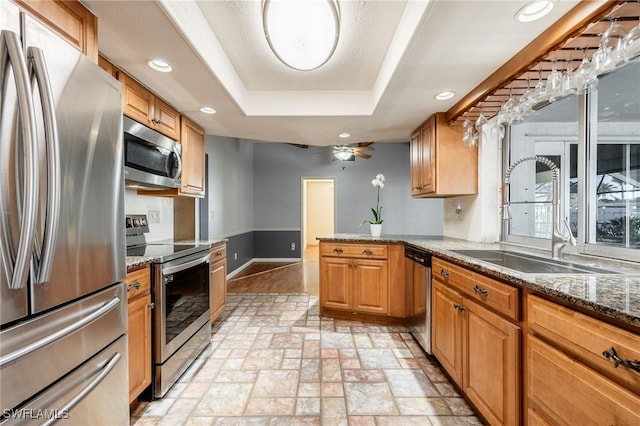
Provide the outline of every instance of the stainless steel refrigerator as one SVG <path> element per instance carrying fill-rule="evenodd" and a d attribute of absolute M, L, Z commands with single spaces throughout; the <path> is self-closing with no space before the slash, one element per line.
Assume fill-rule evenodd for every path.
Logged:
<path fill-rule="evenodd" d="M 124 225 L 121 104 L 120 84 L 61 38 L 5 0 L 0 0 L 0 276 L 0 424 L 47 424 L 57 421 L 63 424 L 128 425 L 127 302 L 123 281 L 126 275 Z"/>

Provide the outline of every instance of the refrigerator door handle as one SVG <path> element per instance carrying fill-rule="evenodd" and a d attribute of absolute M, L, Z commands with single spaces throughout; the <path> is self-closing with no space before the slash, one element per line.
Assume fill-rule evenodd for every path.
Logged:
<path fill-rule="evenodd" d="M 12 362 L 55 342 L 60 339 L 65 337 L 88 325 L 106 314 L 120 304 L 120 298 L 116 296 L 106 303 L 101 306 L 89 315 L 83 317 L 81 320 L 45 337 L 0 358 L 0 368 L 7 364 Z"/>
<path fill-rule="evenodd" d="M 52 91 L 43 51 L 39 48 L 29 47 L 27 51 L 27 56 L 30 60 L 30 75 L 32 83 L 37 82 L 43 111 L 47 164 L 47 199 L 44 237 L 42 242 L 40 264 L 34 281 L 38 284 L 46 283 L 50 280 L 59 219 L 61 182 L 59 136 L 55 116 L 54 103 Z M 40 247 L 36 247 L 36 253 L 40 252 Z"/>
<path fill-rule="evenodd" d="M 24 191 L 16 191 L 24 197 L 22 203 L 18 202 L 21 217 L 20 222 L 20 236 L 15 256 L 15 262 L 12 266 L 11 244 L 6 233 L 2 235 L 3 240 L 0 249 L 2 260 L 5 264 L 5 272 L 8 276 L 9 288 L 14 289 L 24 288 L 27 282 L 35 232 L 37 212 L 38 178 L 35 120 L 35 114 L 31 94 L 27 68 L 19 37 L 15 32 L 4 30 L 0 33 L 0 63 L 2 91 L 3 97 L 8 79 L 9 65 L 13 70 L 15 80 L 23 144 L 24 160 Z M 2 218 L 4 226 L 7 219 Z"/>
<path fill-rule="evenodd" d="M 53 410 L 54 413 L 60 413 L 61 415 L 68 414 L 73 407 L 83 399 L 106 378 L 115 367 L 123 356 L 117 351 L 101 369 L 102 371 L 85 387 L 61 408 L 57 410 Z M 41 425 L 43 426 L 47 426 L 52 424 L 58 420 L 58 417 L 53 416 Z"/>

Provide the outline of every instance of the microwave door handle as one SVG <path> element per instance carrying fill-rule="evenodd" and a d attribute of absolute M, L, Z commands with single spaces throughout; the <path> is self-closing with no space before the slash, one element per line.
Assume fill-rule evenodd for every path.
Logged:
<path fill-rule="evenodd" d="M 35 278 L 38 284 L 46 283 L 50 280 L 59 220 L 61 188 L 61 174 L 60 170 L 59 137 L 55 115 L 53 95 L 43 51 L 39 48 L 29 47 L 26 54 L 30 60 L 30 75 L 32 80 L 37 82 L 43 111 L 47 164 L 47 191 L 45 225 L 39 269 Z M 41 249 L 37 246 L 36 253 Z"/>
<path fill-rule="evenodd" d="M 181 178 L 182 173 L 183 165 L 182 166 L 181 152 L 177 152 L 177 150 L 175 146 L 173 149 L 173 153 L 176 157 L 178 164 L 178 170 L 174 182 Z"/>
<path fill-rule="evenodd" d="M 11 271 L 11 262 L 5 263 L 9 278 L 9 288 L 16 289 L 25 287 L 28 276 L 36 225 L 38 186 L 37 152 L 35 144 L 36 138 L 34 105 L 32 101 L 26 61 L 22 51 L 20 40 L 17 34 L 4 29 L 0 34 L 0 68 L 2 72 L 2 93 L 4 94 L 8 79 L 9 65 L 13 70 L 16 87 L 18 110 L 23 145 L 24 167 L 23 189 L 17 188 L 18 198 L 23 197 L 22 203 L 18 199 L 18 204 L 20 215 L 20 236 L 15 256 L 15 262 Z M 5 257 L 12 257 L 4 250 L 11 244 L 7 241 L 2 244 L 3 262 Z"/>

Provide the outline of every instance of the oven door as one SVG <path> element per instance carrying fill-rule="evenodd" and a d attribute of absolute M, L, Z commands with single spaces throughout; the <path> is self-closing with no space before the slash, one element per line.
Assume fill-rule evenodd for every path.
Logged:
<path fill-rule="evenodd" d="M 209 278 L 210 258 L 210 253 L 206 251 L 161 264 L 154 265 L 154 298 L 155 304 L 153 325 L 154 329 L 154 363 L 159 364 L 163 363 L 195 334 L 198 330 L 210 320 Z"/>

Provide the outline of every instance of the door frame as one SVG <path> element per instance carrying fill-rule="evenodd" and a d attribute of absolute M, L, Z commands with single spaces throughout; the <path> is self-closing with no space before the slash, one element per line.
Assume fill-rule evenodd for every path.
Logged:
<path fill-rule="evenodd" d="M 336 229 L 337 207 L 336 184 L 336 177 L 309 177 L 301 176 L 301 220 L 300 247 L 301 257 L 304 258 L 304 250 L 306 247 L 306 234 L 307 212 L 307 182 L 316 182 L 320 181 L 331 182 L 333 185 L 333 198 L 334 206 L 332 214 L 333 214 L 333 232 L 335 233 Z"/>

